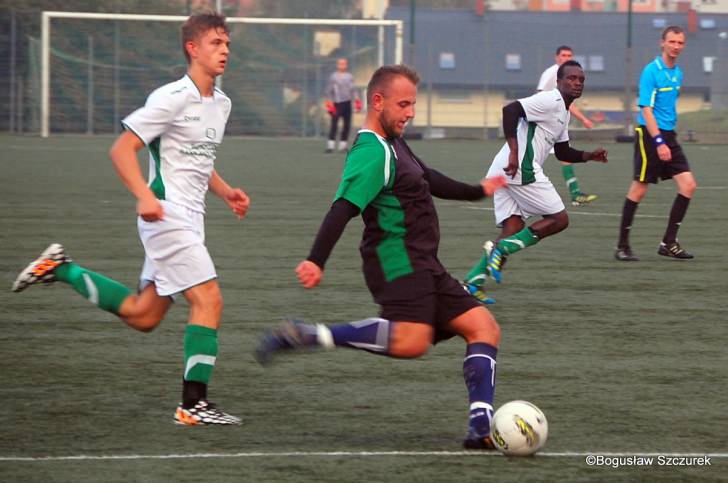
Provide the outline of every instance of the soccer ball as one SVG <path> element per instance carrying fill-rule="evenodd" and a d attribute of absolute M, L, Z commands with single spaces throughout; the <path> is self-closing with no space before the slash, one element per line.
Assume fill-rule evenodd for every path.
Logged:
<path fill-rule="evenodd" d="M 516 400 L 502 405 L 495 413 L 491 422 L 491 437 L 496 447 L 507 456 L 524 456 L 533 454 L 545 444 L 548 433 L 548 424 L 545 415 L 538 407 L 526 401 Z"/>

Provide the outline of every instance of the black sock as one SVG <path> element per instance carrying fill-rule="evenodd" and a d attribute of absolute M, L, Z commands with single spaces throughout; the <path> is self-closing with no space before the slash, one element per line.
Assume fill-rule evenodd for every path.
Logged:
<path fill-rule="evenodd" d="M 182 403 L 184 408 L 189 408 L 194 407 L 201 399 L 207 399 L 207 385 L 200 382 L 183 380 L 183 386 Z"/>
<path fill-rule="evenodd" d="M 667 244 L 670 243 L 675 242 L 677 238 L 677 233 L 681 223 L 687 211 L 690 199 L 680 194 L 678 194 L 675 199 L 670 212 L 667 228 L 662 241 Z"/>
<path fill-rule="evenodd" d="M 623 208 L 619 235 L 618 248 L 624 248 L 629 247 L 629 236 L 636 210 L 638 206 L 638 203 L 626 198 Z"/>

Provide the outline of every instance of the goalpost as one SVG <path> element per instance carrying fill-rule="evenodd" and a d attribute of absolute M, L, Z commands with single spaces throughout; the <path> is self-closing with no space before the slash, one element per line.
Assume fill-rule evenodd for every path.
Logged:
<path fill-rule="evenodd" d="M 248 120 L 263 128 L 266 122 L 287 134 L 292 128 L 279 120 L 271 120 L 276 109 L 289 119 L 295 118 L 295 130 L 305 134 L 312 129 L 317 93 L 324 79 L 324 69 L 333 66 L 334 55 L 353 56 L 361 62 L 349 62 L 362 69 L 375 68 L 385 63 L 385 55 L 391 63 L 402 63 L 403 24 L 402 20 L 365 20 L 227 17 L 226 22 L 231 25 L 238 24 L 258 25 L 267 30 L 276 26 L 298 26 L 301 30 L 246 32 L 251 45 L 233 45 L 233 52 L 241 54 L 248 63 L 245 67 L 254 66 L 263 72 L 255 85 L 245 92 L 245 99 L 253 99 L 248 107 L 242 101 L 245 117 L 233 122 L 233 132 Z M 40 135 L 47 138 L 51 133 L 52 93 L 52 57 L 74 63 L 61 77 L 71 84 L 68 89 L 74 96 L 69 102 L 75 108 L 73 119 L 91 123 L 94 117 L 94 98 L 108 96 L 109 91 L 99 92 L 94 87 L 96 69 L 110 71 L 108 84 L 114 84 L 114 123 L 119 121 L 119 91 L 127 92 L 119 86 L 120 69 L 141 77 L 146 70 L 153 71 L 154 63 L 120 68 L 119 52 L 119 22 L 136 22 L 146 26 L 127 35 L 126 41 L 135 44 L 130 47 L 140 59 L 158 54 L 155 35 L 150 33 L 149 22 L 163 22 L 184 23 L 186 16 L 72 12 L 43 11 L 41 22 L 40 63 Z M 75 52 L 58 52 L 51 44 L 51 22 L 54 18 L 78 21 L 114 21 L 117 35 L 97 33 L 102 39 L 115 46 L 115 53 L 106 55 L 113 59 L 105 63 L 98 60 L 102 45 L 89 34 L 86 40 L 78 24 L 71 24 L 68 35 L 78 36 L 67 47 Z M 231 75 L 237 83 L 225 90 L 228 95 L 234 94 L 237 88 L 257 81 L 247 72 L 236 72 Z M 161 53 L 168 64 L 168 58 L 182 59 L 178 40 L 173 52 L 169 47 Z M 167 82 L 173 80 L 172 72 L 178 73 L 182 67 L 177 65 L 164 65 Z M 266 51 L 275 52 L 274 59 L 254 58 L 254 54 Z M 130 80 L 135 89 L 147 88 L 144 81 Z M 385 37 L 384 28 L 394 29 L 393 35 Z M 274 44 L 287 52 L 278 55 Z M 88 112 L 84 115 L 76 111 L 82 110 L 82 103 Z M 234 110 L 239 104 L 233 99 Z M 55 89 L 53 95 L 62 96 Z M 87 133 L 94 130 L 87 126 Z M 65 122 L 65 117 L 56 124 Z"/>

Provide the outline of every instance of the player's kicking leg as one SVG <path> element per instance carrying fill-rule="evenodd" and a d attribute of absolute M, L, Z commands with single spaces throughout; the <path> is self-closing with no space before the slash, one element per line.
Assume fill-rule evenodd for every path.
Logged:
<path fill-rule="evenodd" d="M 433 340 L 433 327 L 425 323 L 392 321 L 378 317 L 367 318 L 367 319 L 339 324 L 311 324 L 295 319 L 287 319 L 278 327 L 264 333 L 259 342 L 254 354 L 260 365 L 269 365 L 276 355 L 297 350 L 326 349 L 341 347 L 363 350 L 376 354 L 399 358 L 414 358 L 424 354 Z"/>

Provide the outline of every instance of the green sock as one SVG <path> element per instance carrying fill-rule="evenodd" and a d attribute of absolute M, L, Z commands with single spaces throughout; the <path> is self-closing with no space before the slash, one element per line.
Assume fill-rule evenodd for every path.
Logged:
<path fill-rule="evenodd" d="M 579 185 L 578 180 L 574 172 L 573 166 L 569 164 L 565 165 L 562 165 L 562 173 L 565 180 L 571 196 L 573 200 L 580 193 L 580 189 Z"/>
<path fill-rule="evenodd" d="M 536 244 L 541 239 L 528 227 L 527 227 L 515 234 L 500 240 L 498 242 L 496 246 L 500 251 L 507 255 L 514 253 L 528 247 Z"/>
<path fill-rule="evenodd" d="M 66 262 L 57 267 L 54 272 L 57 280 L 65 282 L 71 285 L 78 293 L 103 310 L 119 315 L 119 310 L 121 305 L 126 298 L 133 293 L 130 289 L 119 283 L 102 275 L 96 273 L 86 269 L 72 262 Z"/>
<path fill-rule="evenodd" d="M 217 330 L 199 325 L 187 325 L 184 338 L 184 362 L 185 366 L 184 375 L 184 381 L 193 381 L 208 384 L 215 364 L 218 348 Z"/>
<path fill-rule="evenodd" d="M 480 285 L 484 282 L 485 278 L 486 268 L 489 256 L 484 250 L 480 259 L 472 268 L 467 274 L 463 280 L 467 283 L 471 283 L 476 285 Z"/>

